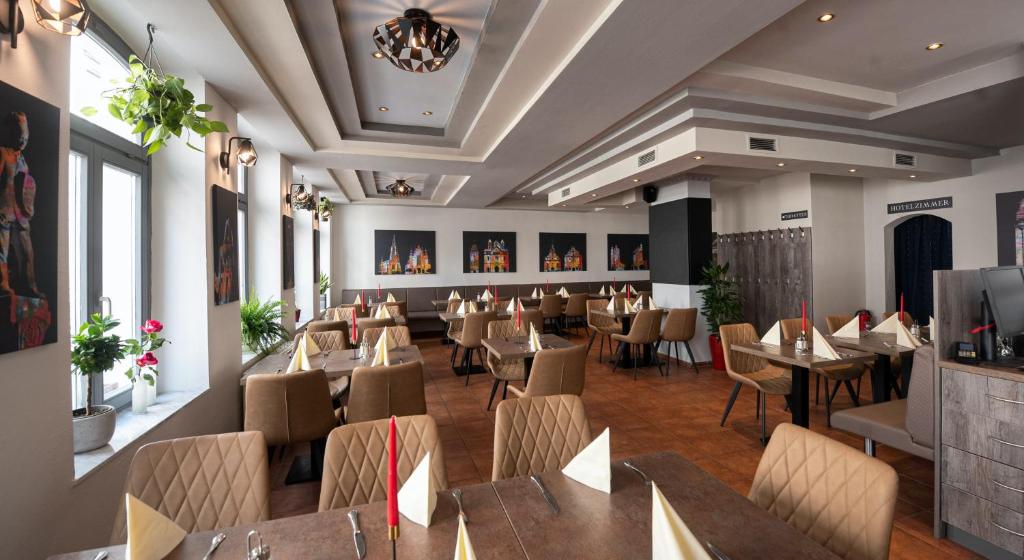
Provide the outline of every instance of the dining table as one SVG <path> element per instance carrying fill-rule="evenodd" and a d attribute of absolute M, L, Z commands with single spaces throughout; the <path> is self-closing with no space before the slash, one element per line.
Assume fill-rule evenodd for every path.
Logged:
<path fill-rule="evenodd" d="M 789 401 L 792 423 L 805 428 L 809 427 L 809 370 L 832 366 L 860 364 L 870 362 L 876 358 L 873 354 L 851 349 L 836 350 L 839 359 L 826 358 L 814 354 L 811 344 L 805 351 L 798 351 L 793 343 L 777 345 L 758 342 L 739 343 L 735 342 L 729 345 L 729 350 L 751 355 L 789 366 L 792 373 L 792 387 Z"/>
<path fill-rule="evenodd" d="M 312 368 L 323 369 L 328 379 L 337 379 L 343 377 L 350 377 L 356 368 L 369 366 L 372 362 L 373 352 L 371 347 L 371 355 L 365 358 L 358 357 L 359 348 L 325 351 L 308 357 Z M 272 374 L 285 372 L 291 360 L 291 352 L 276 352 L 265 357 L 245 371 L 240 379 L 240 385 L 245 386 L 247 377 L 257 374 Z M 418 361 L 423 362 L 423 357 L 417 345 L 398 346 L 389 351 L 389 361 L 393 365 Z"/>
<path fill-rule="evenodd" d="M 871 379 L 872 399 L 874 403 L 890 401 L 894 391 L 898 398 L 903 398 L 906 388 L 908 388 L 913 364 L 914 349 L 896 344 L 896 333 L 880 333 L 869 331 L 862 331 L 859 338 L 825 336 L 833 346 L 875 354 L 874 366 L 870 370 Z M 896 383 L 896 372 L 892 371 L 892 363 L 895 358 L 900 358 L 899 384 Z"/>
<path fill-rule="evenodd" d="M 507 361 L 524 360 L 524 388 L 529 379 L 534 358 L 539 351 L 545 349 L 553 349 L 568 348 L 574 345 L 571 341 L 554 334 L 540 334 L 541 349 L 531 350 L 528 336 L 520 336 L 485 338 L 481 341 L 484 347 L 500 361 Z M 492 397 L 497 386 L 496 383 L 492 389 Z"/>
<path fill-rule="evenodd" d="M 609 495 L 574 481 L 556 470 L 538 475 L 560 508 L 556 514 L 528 476 L 460 487 L 467 533 L 477 559 L 652 558 L 652 489 L 638 473 L 617 460 L 611 463 L 612 490 Z M 701 544 L 710 543 L 731 560 L 770 560 L 799 558 L 803 560 L 839 560 L 837 555 L 674 452 L 658 452 L 627 459 L 655 484 Z M 366 560 L 391 559 L 392 549 L 388 536 L 386 501 L 220 529 L 226 537 L 210 560 L 246 558 L 246 536 L 255 529 L 274 558 L 298 558 L 310 560 L 358 558 L 349 512 L 356 511 L 365 543 Z M 450 560 L 454 556 L 460 511 L 450 491 L 440 491 L 429 528 L 401 518 L 396 557 L 405 559 Z M 169 560 L 192 560 L 204 557 L 217 530 L 191 533 L 165 559 Z M 124 544 L 53 556 L 49 560 L 93 560 L 100 551 L 107 551 L 109 560 L 122 560 L 126 554 Z"/>

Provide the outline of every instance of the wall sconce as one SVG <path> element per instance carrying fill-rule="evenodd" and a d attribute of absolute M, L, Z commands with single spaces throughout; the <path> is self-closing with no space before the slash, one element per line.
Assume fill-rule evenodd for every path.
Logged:
<path fill-rule="evenodd" d="M 44 28 L 61 34 L 74 36 L 82 34 L 86 29 L 92 13 L 85 0 L 33 0 L 36 21 Z"/>
<path fill-rule="evenodd" d="M 0 4 L 0 18 L 0 34 L 9 34 L 10 42 L 12 48 L 17 48 L 17 35 L 24 30 L 24 17 L 18 5 L 18 0 L 2 0 Z"/>
<path fill-rule="evenodd" d="M 258 155 L 250 137 L 236 137 L 230 137 L 227 147 L 227 151 L 221 152 L 219 158 L 221 167 L 226 170 L 230 168 L 230 155 L 232 142 L 238 140 L 238 145 L 236 149 L 236 157 L 238 162 L 247 167 L 251 167 L 257 163 Z"/>
<path fill-rule="evenodd" d="M 290 185 L 288 194 L 285 197 L 285 203 L 289 205 L 294 209 L 309 210 L 314 210 L 316 207 L 316 200 L 311 190 L 307 191 L 304 182 L 304 174 L 300 183 L 294 183 Z"/>

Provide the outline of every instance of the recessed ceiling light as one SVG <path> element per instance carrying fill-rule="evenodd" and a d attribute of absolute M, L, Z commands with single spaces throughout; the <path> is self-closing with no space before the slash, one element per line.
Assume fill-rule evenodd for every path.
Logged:
<path fill-rule="evenodd" d="M 378 109 L 381 112 L 385 112 L 389 111 L 389 108 L 386 106 L 379 106 Z"/>
<path fill-rule="evenodd" d="M 926 46 L 926 50 L 933 51 L 937 50 L 943 47 L 945 45 L 941 42 L 935 42 Z"/>
<path fill-rule="evenodd" d="M 527 195 L 526 194 L 522 194 L 521 197 L 522 198 L 527 198 Z"/>
<path fill-rule="evenodd" d="M 428 111 L 423 111 L 421 114 L 424 116 L 429 116 L 433 115 L 432 111 Z"/>
<path fill-rule="evenodd" d="M 560 205 L 563 207 L 564 207 L 568 206 L 565 204 Z"/>
<path fill-rule="evenodd" d="M 911 174 L 913 175 L 909 175 L 909 178 L 913 179 L 917 177 L 918 176 Z"/>
<path fill-rule="evenodd" d="M 780 162 L 776 164 L 778 168 L 779 167 L 784 167 L 786 164 L 784 162 Z"/>
<path fill-rule="evenodd" d="M 597 194 L 595 193 L 591 193 L 591 197 L 597 197 Z"/>
<path fill-rule="evenodd" d="M 631 207 L 628 205 L 626 205 L 625 208 L 628 209 Z"/>
<path fill-rule="evenodd" d="M 704 156 L 700 155 L 697 155 L 693 156 L 693 159 L 698 160 L 703 160 L 704 158 Z"/>
<path fill-rule="evenodd" d="M 639 179 L 637 178 L 635 178 L 631 180 L 635 183 L 639 182 Z"/>
<path fill-rule="evenodd" d="M 851 168 L 847 171 L 850 173 L 856 173 L 857 171 L 857 169 L 853 168 Z"/>
<path fill-rule="evenodd" d="M 373 52 L 372 56 L 376 59 L 380 59 L 384 58 L 384 53 L 378 50 L 378 51 Z"/>
<path fill-rule="evenodd" d="M 826 23 L 832 21 L 836 16 L 832 13 L 826 12 L 817 18 L 817 22 Z"/>

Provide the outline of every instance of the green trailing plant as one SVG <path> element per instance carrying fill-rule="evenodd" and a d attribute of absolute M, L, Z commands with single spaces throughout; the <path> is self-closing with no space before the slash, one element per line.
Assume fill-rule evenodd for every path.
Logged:
<path fill-rule="evenodd" d="M 184 86 L 184 79 L 162 72 L 158 65 L 154 68 L 132 54 L 129 59 L 129 75 L 121 85 L 103 93 L 103 97 L 108 100 L 108 111 L 116 118 L 132 126 L 132 134 L 142 134 L 143 144 L 147 149 L 147 155 L 154 154 L 165 146 L 171 136 L 180 138 L 183 132 L 187 134 L 186 145 L 198 151 L 203 151 L 190 143 L 190 136 L 193 132 L 203 137 L 212 132 L 228 133 L 228 126 L 221 121 L 211 120 L 199 114 L 211 111 L 213 107 L 208 104 L 196 104 L 194 94 Z M 95 115 L 98 111 L 93 107 L 85 107 L 80 110 L 85 117 Z"/>
<path fill-rule="evenodd" d="M 72 338 L 71 362 L 73 366 L 73 373 L 87 376 L 87 397 L 85 405 L 85 415 L 89 416 L 92 412 L 93 390 L 93 377 L 112 369 L 118 361 L 124 358 L 126 349 L 124 344 L 117 334 L 107 334 L 121 323 L 112 317 L 98 314 L 92 314 L 89 321 L 81 325 L 77 333 Z"/>
<path fill-rule="evenodd" d="M 254 291 L 240 304 L 242 336 L 243 343 L 251 350 L 262 354 L 270 351 L 279 341 L 288 337 L 288 331 L 282 326 L 281 321 L 286 304 L 283 300 L 269 300 L 261 302 Z"/>
<path fill-rule="evenodd" d="M 333 213 L 334 203 L 325 197 L 321 197 L 318 204 L 318 213 L 320 217 L 321 221 L 329 221 L 329 220 Z"/>
<path fill-rule="evenodd" d="M 326 295 L 329 289 L 333 286 L 333 282 L 330 280 L 329 276 L 325 273 L 321 272 L 318 280 L 319 282 L 319 291 L 320 295 Z"/>
<path fill-rule="evenodd" d="M 698 291 L 702 298 L 701 313 L 705 318 L 712 333 L 717 334 L 721 325 L 739 322 L 743 319 L 742 303 L 737 286 L 734 281 L 729 278 L 729 262 L 722 265 L 713 263 L 705 266 L 702 270 L 702 283 L 704 287 Z"/>

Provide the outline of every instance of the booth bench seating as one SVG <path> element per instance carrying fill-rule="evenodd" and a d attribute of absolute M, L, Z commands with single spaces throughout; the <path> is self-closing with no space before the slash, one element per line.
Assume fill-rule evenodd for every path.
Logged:
<path fill-rule="evenodd" d="M 448 286 L 382 289 L 382 294 L 385 299 L 390 292 L 397 301 L 407 301 L 407 322 L 412 333 L 440 332 L 442 327 L 437 315 L 440 310 L 432 304 L 433 300 L 446 300 L 453 289 L 465 298 L 476 299 L 486 289 L 487 285 L 460 285 Z M 577 293 L 594 294 L 600 292 L 602 286 L 607 287 L 611 285 L 611 280 L 599 282 L 579 282 L 559 283 L 553 278 L 550 285 L 552 292 L 564 286 L 569 293 Z M 511 284 L 497 285 L 498 297 L 504 301 L 513 296 L 520 297 L 530 297 L 536 288 L 545 289 L 545 284 Z M 342 289 L 342 303 L 352 303 L 357 294 L 363 293 L 367 297 L 376 296 L 377 287 L 362 289 Z M 636 290 L 649 293 L 651 289 L 651 282 L 647 280 L 627 282 Z M 625 283 L 620 279 L 617 284 L 620 289 Z"/>

